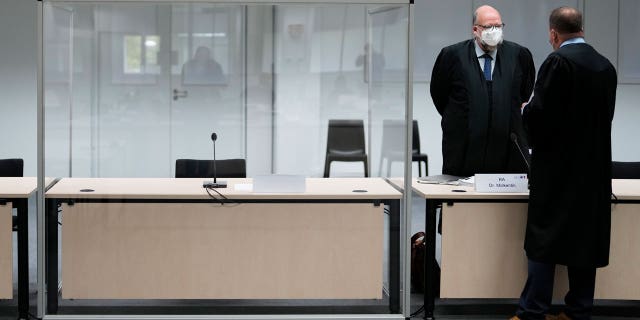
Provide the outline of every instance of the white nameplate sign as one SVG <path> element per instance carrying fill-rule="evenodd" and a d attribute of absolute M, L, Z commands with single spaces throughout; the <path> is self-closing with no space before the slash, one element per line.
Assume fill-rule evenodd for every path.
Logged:
<path fill-rule="evenodd" d="M 520 174 L 476 174 L 474 179 L 476 192 L 491 193 L 528 193 L 528 179 L 527 174 L 522 173 Z"/>
<path fill-rule="evenodd" d="M 258 175 L 253 177 L 253 193 L 304 193 L 306 190 L 306 177 L 302 175 L 291 175 L 276 174 L 272 175 Z"/>

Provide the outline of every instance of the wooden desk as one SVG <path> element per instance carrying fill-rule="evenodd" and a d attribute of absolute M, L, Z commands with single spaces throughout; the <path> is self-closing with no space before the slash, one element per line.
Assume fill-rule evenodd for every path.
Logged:
<path fill-rule="evenodd" d="M 12 208 L 17 210 L 18 223 L 17 227 L 18 231 L 18 301 L 19 319 L 28 319 L 29 298 L 28 293 L 29 286 L 28 253 L 28 198 L 35 192 L 37 185 L 37 181 L 35 177 L 2 177 L 0 180 L 0 299 L 13 299 L 13 281 L 12 272 L 13 268 L 12 253 L 13 242 L 12 241 Z"/>
<path fill-rule="evenodd" d="M 426 215 L 425 232 L 428 240 L 427 259 L 435 258 L 436 218 L 436 208 L 442 205 L 442 225 L 441 298 L 518 298 L 526 280 L 527 274 L 527 258 L 523 247 L 527 213 L 528 193 L 475 193 L 471 187 L 425 184 L 413 180 L 412 186 L 415 192 L 426 200 Z M 640 180 L 613 180 L 612 187 L 617 199 L 612 200 L 612 228 L 610 262 L 609 267 L 597 269 L 595 298 L 602 299 L 640 300 L 640 271 L 637 267 L 640 262 L 640 236 L 637 231 L 640 221 Z M 433 271 L 429 270 L 430 264 L 425 264 L 426 282 L 425 306 L 428 318 L 433 318 L 434 300 Z M 566 268 L 560 265 L 556 270 L 554 295 L 561 299 L 568 289 Z M 466 192 L 453 192 L 454 188 Z"/>
<path fill-rule="evenodd" d="M 223 205 L 212 199 L 202 187 L 203 179 L 100 179 L 64 178 L 46 193 L 48 225 L 47 245 L 48 257 L 47 282 L 50 286 L 48 298 L 48 313 L 57 311 L 57 233 L 58 207 L 62 213 L 62 298 L 69 299 L 382 299 L 382 285 L 384 205 L 390 205 L 390 307 L 393 313 L 399 312 L 399 204 L 402 194 L 381 179 L 307 179 L 307 190 L 303 193 L 263 194 L 234 190 L 237 183 L 250 183 L 252 179 L 226 179 L 229 188 L 217 190 L 231 201 Z M 80 192 L 89 188 L 93 192 Z M 367 192 L 352 192 L 359 189 Z"/>

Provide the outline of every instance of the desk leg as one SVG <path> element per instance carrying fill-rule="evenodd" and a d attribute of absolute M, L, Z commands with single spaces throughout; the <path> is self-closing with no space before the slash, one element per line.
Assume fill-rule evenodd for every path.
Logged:
<path fill-rule="evenodd" d="M 18 319 L 28 319 L 29 301 L 29 269 L 28 264 L 29 260 L 28 253 L 28 198 L 15 200 L 14 206 L 17 210 L 18 226 L 18 230 L 17 234 L 18 240 Z"/>
<path fill-rule="evenodd" d="M 46 199 L 46 220 L 45 222 L 47 227 L 46 244 L 47 261 L 46 266 L 47 312 L 49 314 L 56 314 L 58 307 L 58 204 L 58 200 Z"/>
<path fill-rule="evenodd" d="M 395 314 L 400 313 L 400 231 L 400 200 L 393 200 L 389 202 L 390 213 L 389 211 L 389 295 L 390 313 Z"/>
<path fill-rule="evenodd" d="M 424 319 L 428 319 L 430 320 L 435 319 L 434 315 L 435 299 L 435 280 L 432 261 L 436 258 L 436 212 L 438 205 L 438 203 L 432 200 L 426 200 L 425 236 L 426 246 L 424 270 L 425 280 L 424 308 L 425 312 Z"/>

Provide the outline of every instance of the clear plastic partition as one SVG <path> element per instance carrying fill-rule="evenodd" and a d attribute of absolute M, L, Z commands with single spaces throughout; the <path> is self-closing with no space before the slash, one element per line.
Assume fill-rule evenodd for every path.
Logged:
<path fill-rule="evenodd" d="M 75 37 L 74 14 L 71 8 L 63 6 L 46 6 L 43 16 L 44 34 L 44 66 L 43 79 L 44 83 L 45 125 L 46 141 L 45 148 L 45 176 L 54 177 L 62 177 L 71 176 L 74 162 L 79 162 L 77 157 L 73 157 L 74 142 L 79 143 L 79 139 L 73 139 L 85 136 L 90 126 L 86 123 L 89 119 L 87 112 L 80 113 L 78 109 L 74 110 L 75 98 L 88 100 L 86 88 L 73 87 L 74 82 L 73 65 L 75 49 L 74 44 Z M 90 81 L 82 81 L 86 84 Z M 79 145 L 74 148 L 78 149 Z"/>
<path fill-rule="evenodd" d="M 4 12 L 0 12 L 0 38 L 4 44 L 0 48 L 0 92 L 3 98 L 0 104 L 0 291 L 0 313 L 7 317 L 28 319 L 29 297 L 29 280 L 34 280 L 35 264 L 30 264 L 29 257 L 29 235 L 35 241 L 34 229 L 36 212 L 35 203 L 37 148 L 37 119 L 36 98 L 34 94 L 35 71 L 34 60 L 36 55 L 34 41 L 35 29 L 31 18 L 35 18 L 32 5 L 21 2 L 2 2 Z"/>
<path fill-rule="evenodd" d="M 11 159 L 21 160 L 23 164 L 18 175 L 28 177 L 36 177 L 37 111 L 33 84 L 36 79 L 34 60 L 36 56 L 34 40 L 35 36 L 35 29 L 24 15 L 35 20 L 35 16 L 32 12 L 33 6 L 17 3 L 9 10 L 5 10 L 0 21 L 0 38 L 11 43 L 0 47 L 0 93 L 4 96 L 3 101 L 0 105 L 0 148 L 0 160 Z M 1 164 L 2 170 L 0 177 L 14 177 L 12 160 Z"/>
<path fill-rule="evenodd" d="M 244 35 L 243 7 L 206 4 L 174 4 L 130 3 L 113 4 L 89 3 L 52 3 L 45 6 L 45 88 L 47 165 L 53 175 L 84 177 L 166 177 L 174 175 L 174 160 L 182 158 L 208 158 L 212 157 L 210 136 L 213 129 L 221 136 L 218 147 L 220 158 L 245 158 L 244 62 L 243 49 Z"/>
<path fill-rule="evenodd" d="M 368 9 L 368 41 L 365 46 L 368 62 L 365 74 L 365 78 L 368 84 L 368 115 L 370 119 L 370 133 L 372 164 L 375 176 L 395 178 L 404 178 L 406 143 L 406 127 L 407 73 L 408 57 L 406 53 L 408 49 L 408 36 L 406 23 L 409 13 L 408 8 L 404 6 L 383 6 Z"/>
<path fill-rule="evenodd" d="M 397 176 L 402 176 L 403 168 L 404 133 L 402 127 L 405 120 L 407 66 L 408 6 L 325 5 L 321 6 L 277 6 L 275 21 L 275 53 L 274 154 L 274 172 L 328 177 L 389 176 L 389 172 L 380 170 L 379 165 L 387 156 L 383 150 L 383 123 L 393 120 L 395 134 L 388 129 L 386 136 L 395 159 L 393 167 Z M 350 161 L 332 161 L 327 155 L 332 149 L 341 152 L 362 151 L 367 161 L 357 161 L 355 155 Z M 365 139 L 356 139 L 353 135 L 361 135 Z M 332 135 L 331 129 L 336 129 L 336 135 Z"/>
<path fill-rule="evenodd" d="M 402 290 L 401 240 L 404 193 L 402 185 L 405 170 L 408 73 L 409 5 L 314 3 L 263 4 L 169 1 L 44 1 L 44 175 L 58 178 L 46 195 L 46 314 L 98 316 L 102 314 L 206 315 L 320 314 L 333 319 L 338 315 L 375 314 L 402 317 L 406 289 Z"/>

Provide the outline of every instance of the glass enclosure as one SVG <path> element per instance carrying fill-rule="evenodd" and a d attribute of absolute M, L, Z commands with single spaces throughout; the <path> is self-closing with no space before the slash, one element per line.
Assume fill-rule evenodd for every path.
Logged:
<path fill-rule="evenodd" d="M 58 179 L 45 196 L 47 314 L 97 314 L 107 309 L 113 314 L 401 314 L 406 292 L 401 281 L 403 241 L 406 201 L 402 181 L 406 174 L 408 104 L 410 4 L 397 2 L 364 4 L 316 3 L 256 4 L 175 1 L 43 1 L 44 176 Z M 183 159 L 214 160 L 213 175 L 227 180 L 227 188 L 202 189 L 203 179 L 212 179 L 211 174 L 185 176 L 179 164 Z M 258 178 L 306 177 L 303 190 L 258 193 Z M 240 160 L 240 173 L 230 173 L 222 160 Z"/>
<path fill-rule="evenodd" d="M 0 93 L 3 97 L 0 107 L 0 180 L 0 311 L 1 317 L 19 318 L 28 319 L 30 279 L 28 275 L 36 275 L 35 259 L 30 261 L 29 255 L 35 258 L 35 243 L 36 205 L 35 201 L 37 152 L 37 115 L 35 87 L 36 76 L 34 62 L 36 57 L 35 36 L 35 19 L 34 4 L 2 2 L 4 8 L 11 6 L 11 10 L 0 11 L 0 39 L 7 44 L 0 47 Z"/>

